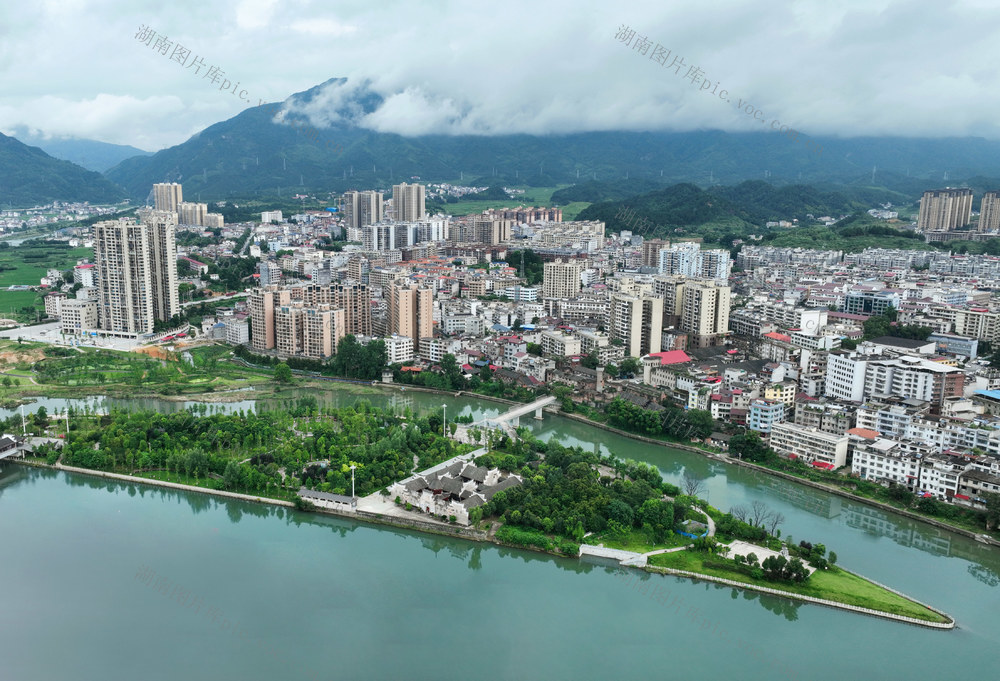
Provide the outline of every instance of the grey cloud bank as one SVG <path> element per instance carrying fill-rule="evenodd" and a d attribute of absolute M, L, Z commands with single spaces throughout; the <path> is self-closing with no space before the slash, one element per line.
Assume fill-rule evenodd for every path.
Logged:
<path fill-rule="evenodd" d="M 692 7 L 644 1 L 617 8 L 593 1 L 538 3 L 516 0 L 495 6 L 447 1 L 433 7 L 392 0 L 375 5 L 351 0 L 333 5 L 315 0 L 243 0 L 239 2 L 178 2 L 168 7 L 115 0 L 80 0 L 74 3 L 6 3 L 0 10 L 0 25 L 10 27 L 0 48 L 0 73 L 7 88 L 0 109 L 0 131 L 23 126 L 57 135 L 73 135 L 153 149 L 172 145 L 260 100 L 278 102 L 336 76 L 347 76 L 349 85 L 327 87 L 329 101 L 346 104 L 361 83 L 383 98 L 381 105 L 353 119 L 364 128 L 407 135 L 450 134 L 564 133 L 597 130 L 764 130 L 775 120 L 806 135 L 1000 136 L 992 111 L 1000 104 L 994 67 L 1000 47 L 992 37 L 1000 31 L 1000 6 L 981 0 L 944 3 L 914 0 L 848 0 L 836 3 L 718 1 Z M 132 37 L 143 23 L 228 72 L 214 86 L 151 48 L 141 51 Z M 687 61 L 680 76 L 665 67 L 642 68 L 640 58 L 608 37 L 621 25 L 640 27 L 655 47 L 657 40 Z M 321 129 L 333 120 L 319 99 L 305 108 L 311 124 Z M 752 103 L 757 119 L 721 105 L 720 91 Z M 241 83 L 233 95 L 209 94 L 226 80 Z M 702 72 L 686 75 L 693 64 Z"/>

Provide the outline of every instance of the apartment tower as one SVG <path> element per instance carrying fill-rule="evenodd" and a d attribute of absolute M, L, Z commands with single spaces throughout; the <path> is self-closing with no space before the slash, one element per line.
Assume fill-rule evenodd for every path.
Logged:
<path fill-rule="evenodd" d="M 396 221 L 405 222 L 419 221 L 426 217 L 425 202 L 425 186 L 418 184 L 401 183 L 393 186 L 392 197 Z"/>
<path fill-rule="evenodd" d="M 183 202 L 182 193 L 182 185 L 178 183 L 158 183 L 153 185 L 154 201 L 155 210 L 162 211 L 177 212 L 179 205 Z"/>
<path fill-rule="evenodd" d="M 978 232 L 995 232 L 1000 231 L 1000 192 L 996 191 L 985 192 L 982 198 L 979 223 L 978 222 Z"/>
<path fill-rule="evenodd" d="M 558 259 L 552 262 L 548 262 L 543 265 L 543 297 L 548 298 L 572 298 L 581 292 L 581 273 L 583 269 L 583 264 L 575 260 L 565 261 Z"/>
<path fill-rule="evenodd" d="M 433 338 L 433 290 L 407 281 L 394 281 L 388 286 L 389 333 L 407 337 L 417 341 L 421 338 Z"/>
<path fill-rule="evenodd" d="M 728 334 L 730 311 L 731 292 L 730 287 L 711 281 L 689 281 L 684 285 L 682 298 L 680 330 L 689 334 L 689 346 L 697 348 L 719 345 Z"/>
<path fill-rule="evenodd" d="M 140 211 L 141 224 L 130 218 L 95 223 L 93 230 L 99 328 L 112 334 L 128 336 L 152 333 L 154 320 L 167 321 L 179 313 L 175 235 L 176 215 L 169 211 Z"/>
<path fill-rule="evenodd" d="M 616 293 L 611 296 L 610 317 L 610 337 L 621 341 L 624 345 L 626 354 L 632 357 L 638 357 L 661 350 L 662 330 L 663 300 L 652 296 L 639 296 L 622 293 Z"/>
<path fill-rule="evenodd" d="M 918 228 L 923 231 L 950 231 L 969 225 L 971 220 L 972 194 L 971 188 L 957 189 L 950 188 L 924 192 L 919 207 Z"/>
<path fill-rule="evenodd" d="M 383 218 L 383 193 L 375 191 L 349 191 L 344 193 L 342 205 L 347 227 L 357 229 L 380 222 Z"/>

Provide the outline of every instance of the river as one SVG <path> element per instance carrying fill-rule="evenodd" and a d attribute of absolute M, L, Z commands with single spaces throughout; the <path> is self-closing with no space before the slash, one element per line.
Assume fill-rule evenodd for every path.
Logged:
<path fill-rule="evenodd" d="M 785 515 L 784 535 L 823 542 L 838 554 L 840 564 L 943 609 L 959 621 L 956 631 L 941 632 L 654 574 L 625 579 L 610 566 L 401 531 L 280 509 L 6 464 L 0 480 L 0 678 L 27 681 L 38 679 L 352 679 L 369 678 L 604 679 L 656 677 L 707 679 L 924 679 L 958 675 L 987 676 L 1000 635 L 1000 552 L 966 538 L 845 499 L 713 461 L 696 454 L 652 446 L 550 414 L 541 422 L 522 419 L 537 435 L 650 462 L 673 482 L 687 469 L 706 479 L 708 501 L 719 508 L 759 500 Z M 421 411 L 447 404 L 449 418 L 461 413 L 497 414 L 503 406 L 470 398 L 352 388 L 315 396 L 329 404 L 346 404 L 362 397 L 376 404 Z M 185 604 L 156 588 L 159 578 L 187 594 Z M 142 401 L 143 408 L 177 409 L 178 402 Z"/>

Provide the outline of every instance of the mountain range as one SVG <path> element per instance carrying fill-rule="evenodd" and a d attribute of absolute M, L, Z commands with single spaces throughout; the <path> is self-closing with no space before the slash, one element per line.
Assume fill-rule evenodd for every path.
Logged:
<path fill-rule="evenodd" d="M 27 207 L 48 203 L 55 199 L 63 201 L 89 201 L 93 203 L 112 203 L 122 200 L 126 195 L 124 190 L 110 181 L 99 173 L 85 169 L 68 161 L 56 159 L 36 147 L 29 146 L 12 137 L 0 133 L 0 207 Z"/>
<path fill-rule="evenodd" d="M 12 130 L 12 136 L 27 145 L 38 147 L 54 158 L 66 160 L 89 170 L 102 173 L 125 159 L 135 156 L 147 156 L 153 153 L 128 145 L 119 145 L 88 139 L 69 137 L 47 137 L 22 127 Z"/>
<path fill-rule="evenodd" d="M 334 79 L 285 100 L 284 123 L 277 122 L 275 105 L 254 106 L 225 121 L 212 125 L 183 143 L 146 157 L 130 158 L 106 172 L 108 178 L 124 187 L 135 198 L 144 198 L 153 182 L 183 181 L 186 193 L 199 192 L 206 198 L 287 193 L 303 190 L 341 191 L 352 188 L 382 188 L 417 176 L 423 181 L 459 181 L 485 177 L 489 182 L 542 186 L 598 180 L 642 181 L 641 192 L 654 183 L 734 184 L 749 179 L 766 179 L 774 184 L 827 182 L 888 188 L 911 197 L 928 188 L 946 184 L 945 179 L 1000 174 L 1000 142 L 976 138 L 925 139 L 880 137 L 858 138 L 813 138 L 823 149 L 819 155 L 779 134 L 726 132 L 715 130 L 688 132 L 589 132 L 560 135 L 427 135 L 408 137 L 367 129 L 358 124 L 381 105 L 381 96 L 357 89 L 352 99 L 329 109 L 321 109 L 330 89 L 344 86 L 346 79 Z M 314 127 L 309 118 L 329 121 Z"/>
<path fill-rule="evenodd" d="M 399 181 L 443 181 L 497 185 L 550 186 L 591 182 L 590 189 L 603 186 L 601 195 L 588 196 L 588 185 L 563 190 L 554 196 L 554 202 L 614 200 L 684 182 L 706 188 L 762 179 L 774 185 L 811 185 L 820 193 L 843 193 L 851 202 L 911 201 L 926 189 L 955 184 L 965 178 L 1000 177 L 1000 142 L 976 138 L 925 139 L 886 137 L 848 138 L 816 137 L 811 140 L 823 150 L 819 154 L 776 133 L 600 131 L 555 135 L 424 135 L 408 137 L 364 127 L 385 100 L 367 87 L 347 88 L 347 80 L 340 77 L 293 95 L 282 103 L 251 107 L 227 120 L 211 125 L 180 144 L 149 155 L 135 155 L 120 161 L 104 173 L 107 182 L 97 182 L 93 177 L 73 191 L 94 200 L 114 194 L 111 184 L 119 185 L 133 200 L 144 200 L 155 182 L 183 182 L 186 199 L 207 201 L 234 198 L 288 196 L 297 192 L 337 192 L 357 188 L 387 189 Z M 26 164 L 14 171 L 13 160 L 0 159 L 0 202 L 18 202 L 36 197 L 55 197 L 60 188 L 79 185 L 69 179 L 84 170 L 49 165 L 39 174 Z M 18 194 L 9 193 L 15 182 Z"/>

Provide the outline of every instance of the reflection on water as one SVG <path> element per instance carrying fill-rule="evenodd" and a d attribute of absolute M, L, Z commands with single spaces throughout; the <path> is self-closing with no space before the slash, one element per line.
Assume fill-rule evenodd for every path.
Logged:
<path fill-rule="evenodd" d="M 829 519 L 835 518 L 841 515 L 843 503 L 842 497 L 830 494 L 818 494 L 812 489 L 777 478 L 758 473 L 759 477 L 757 481 L 769 490 L 772 495 L 777 497 L 797 508 L 817 516 Z"/>
<path fill-rule="evenodd" d="M 758 499 L 780 507 L 786 505 L 815 517 L 858 530 L 869 536 L 888 537 L 895 543 L 933 555 L 960 558 L 975 563 L 968 571 L 978 580 L 994 587 L 1000 579 L 1000 552 L 952 533 L 831 494 L 750 470 L 727 465 L 699 454 L 646 444 L 562 417 L 546 414 L 544 420 L 524 419 L 522 424 L 531 429 L 536 437 L 546 440 L 554 437 L 563 444 L 650 463 L 659 469 L 666 480 L 677 484 L 686 471 L 706 481 L 708 501 L 725 510 L 737 503 L 745 504 Z M 274 398 L 225 403 L 176 402 L 152 398 L 134 399 L 114 399 L 97 396 L 76 400 L 44 398 L 24 408 L 26 413 L 44 405 L 52 413 L 58 413 L 70 406 L 80 410 L 103 411 L 110 409 L 151 409 L 165 413 L 190 408 L 206 413 L 246 412 L 294 406 L 303 398 L 313 398 L 320 407 L 344 407 L 365 400 L 376 407 L 423 414 L 447 405 L 448 417 L 470 415 L 476 419 L 495 416 L 507 409 L 504 405 L 466 397 L 407 391 L 382 390 L 370 387 L 339 384 L 328 390 L 291 389 Z M 225 502 L 231 522 L 239 522 L 245 513 L 260 515 L 286 511 L 280 508 L 233 501 L 220 502 L 208 496 L 161 489 L 160 495 L 180 495 L 196 514 Z M 526 561 L 551 560 L 565 569 L 590 570 L 596 565 L 547 557 L 541 554 L 493 547 L 489 548 Z M 327 522 L 324 517 L 288 512 L 286 520 L 297 523 Z M 66 476 L 67 484 L 105 486 L 109 483 L 84 476 Z M 454 539 L 422 540 L 429 550 L 437 553 L 450 546 Z M 129 495 L 149 493 L 150 488 L 139 485 L 124 487 Z M 843 536 L 837 552 L 846 555 L 850 545 Z M 405 536 L 428 537 L 418 533 L 399 531 Z M 0 410 L 0 415 L 18 413 L 12 410 Z M 0 490 L 5 479 L 0 475 Z M 37 470 L 38 475 L 52 474 Z"/>

